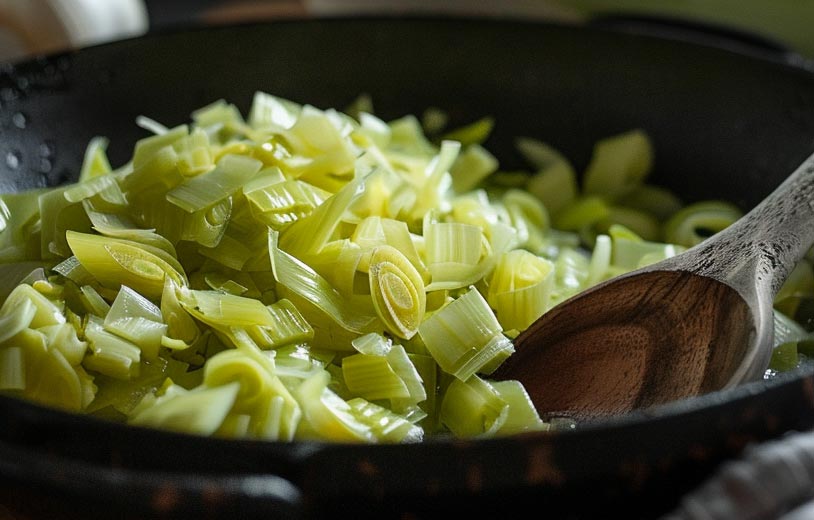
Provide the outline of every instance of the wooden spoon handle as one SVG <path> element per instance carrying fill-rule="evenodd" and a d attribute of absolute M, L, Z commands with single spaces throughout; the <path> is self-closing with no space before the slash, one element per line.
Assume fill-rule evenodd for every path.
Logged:
<path fill-rule="evenodd" d="M 750 292 L 757 288 L 773 298 L 794 267 L 814 243 L 814 154 L 812 154 L 779 186 L 764 200 L 737 222 L 692 249 L 675 266 L 706 276 L 710 276 L 739 290 Z"/>

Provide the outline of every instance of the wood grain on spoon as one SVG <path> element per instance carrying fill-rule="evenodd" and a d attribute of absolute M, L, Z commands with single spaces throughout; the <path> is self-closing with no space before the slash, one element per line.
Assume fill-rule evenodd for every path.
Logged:
<path fill-rule="evenodd" d="M 724 284 L 710 285 L 709 280 L 686 272 L 675 271 L 638 274 L 615 282 L 612 291 L 601 291 L 599 298 L 587 298 L 584 306 L 565 305 L 553 309 L 515 340 L 516 352 L 493 376 L 501 380 L 506 373 L 523 381 L 532 400 L 541 412 L 554 415 L 563 414 L 583 418 L 622 414 L 631 410 L 706 392 L 720 388 L 742 358 L 754 332 L 748 307 L 733 289 Z M 597 287 L 577 297 L 584 298 L 596 291 Z M 602 393 L 602 399 L 595 398 L 598 392 Z"/>

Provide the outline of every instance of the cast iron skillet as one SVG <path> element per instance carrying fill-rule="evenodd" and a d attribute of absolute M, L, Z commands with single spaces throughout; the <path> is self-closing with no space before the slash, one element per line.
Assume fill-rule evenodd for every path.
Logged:
<path fill-rule="evenodd" d="M 223 97 L 246 111 L 255 89 L 323 107 L 343 107 L 361 92 L 371 93 L 378 114 L 387 119 L 437 106 L 447 110 L 456 124 L 493 114 L 498 122 L 488 145 L 507 168 L 522 166 L 511 145 L 516 135 L 544 138 L 584 167 L 596 139 L 638 126 L 649 131 L 657 152 L 654 179 L 690 200 L 723 196 L 748 209 L 776 186 L 814 148 L 814 74 L 799 66 L 706 46 L 606 30 L 508 21 L 393 19 L 297 21 L 160 34 L 4 67 L 0 75 L 0 190 L 9 191 L 64 182 L 75 178 L 87 140 L 96 135 L 109 136 L 111 161 L 117 165 L 128 159 L 134 140 L 145 135 L 133 122 L 140 113 L 171 126 L 186 121 L 191 110 Z M 0 474 L 5 484 L 45 490 L 69 504 L 86 506 L 84 517 L 136 517 L 155 511 L 166 517 L 197 515 L 234 518 L 272 513 L 284 518 L 329 515 L 431 517 L 446 513 L 515 512 L 528 504 L 537 513 L 557 518 L 604 517 L 651 518 L 672 509 L 682 495 L 697 485 L 724 459 L 736 457 L 747 444 L 814 426 L 814 377 L 809 368 L 785 376 L 566 432 L 479 441 L 429 440 L 423 444 L 370 446 L 224 441 L 139 429 L 53 411 L 9 398 L 0 398 Z"/>

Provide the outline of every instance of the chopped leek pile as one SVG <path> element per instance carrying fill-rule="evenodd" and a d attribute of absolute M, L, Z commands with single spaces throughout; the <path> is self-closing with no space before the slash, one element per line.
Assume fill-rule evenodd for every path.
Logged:
<path fill-rule="evenodd" d="M 516 140 L 532 171 L 506 172 L 483 145 L 494 123 L 489 117 L 450 131 L 440 111 L 385 122 L 373 114 L 371 102 L 364 97 L 345 113 L 299 104 L 258 92 L 247 116 L 223 100 L 193 112 L 190 123 L 171 128 L 143 117 L 137 123 L 154 134 L 137 142 L 127 164 L 113 168 L 106 154 L 106 138 L 91 140 L 76 184 L 0 196 L 0 391 L 54 407 L 131 424 L 203 435 L 285 441 L 311 439 L 341 442 L 416 442 L 433 435 L 479 438 L 548 429 L 519 381 L 492 381 L 489 376 L 514 350 L 512 338 L 555 304 L 609 277 L 673 255 L 738 219 L 740 211 L 723 201 L 708 201 L 686 206 L 669 192 L 645 182 L 653 161 L 652 144 L 644 131 L 634 130 L 599 141 L 587 170 L 579 177 L 570 162 L 551 146 L 528 137 Z M 782 369 L 794 366 L 812 339 L 798 311 L 810 313 L 814 284 L 810 262 L 803 262 L 779 295 L 777 315 L 783 345 L 774 364 Z"/>

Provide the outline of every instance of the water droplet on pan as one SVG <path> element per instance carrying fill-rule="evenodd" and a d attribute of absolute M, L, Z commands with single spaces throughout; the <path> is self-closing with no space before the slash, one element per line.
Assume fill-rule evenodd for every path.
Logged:
<path fill-rule="evenodd" d="M 8 168 L 15 170 L 19 168 L 22 161 L 22 157 L 19 151 L 10 151 L 6 153 L 5 162 Z"/>
<path fill-rule="evenodd" d="M 48 173 L 52 170 L 53 166 L 51 161 L 47 158 L 41 158 L 39 164 L 39 168 L 42 173 Z"/>
<path fill-rule="evenodd" d="M 12 115 L 12 122 L 14 126 L 20 129 L 24 129 L 27 125 L 28 121 L 26 115 L 21 112 L 17 112 Z"/>
<path fill-rule="evenodd" d="M 53 156 L 55 152 L 55 148 L 54 144 L 48 141 L 45 141 L 39 145 L 39 153 L 41 157 L 49 157 Z"/>

